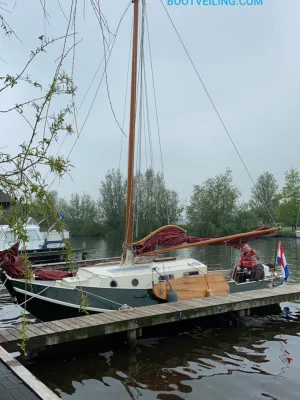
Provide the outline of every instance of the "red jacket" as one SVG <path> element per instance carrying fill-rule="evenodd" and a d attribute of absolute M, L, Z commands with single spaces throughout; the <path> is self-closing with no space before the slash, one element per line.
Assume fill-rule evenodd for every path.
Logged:
<path fill-rule="evenodd" d="M 244 252 L 242 252 L 238 265 L 238 267 L 244 267 L 250 269 L 254 268 L 253 267 L 253 264 L 251 259 L 253 255 L 257 256 L 257 252 L 254 250 L 252 249 L 244 255 Z"/>

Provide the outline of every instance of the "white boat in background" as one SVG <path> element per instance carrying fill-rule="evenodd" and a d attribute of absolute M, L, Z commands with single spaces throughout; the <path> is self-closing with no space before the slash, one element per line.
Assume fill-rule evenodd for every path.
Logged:
<path fill-rule="evenodd" d="M 42 259 L 48 258 L 50 257 L 52 262 L 54 258 L 63 261 L 61 254 L 65 247 L 65 240 L 70 238 L 69 231 L 65 230 L 61 233 L 54 229 L 55 224 L 49 227 L 48 231 L 41 231 L 40 226 L 47 218 L 45 218 L 38 223 L 36 220 L 30 217 L 26 223 L 26 231 L 29 239 L 26 243 L 20 242 L 20 251 L 24 250 L 25 246 L 29 258 L 35 254 L 35 261 L 40 261 L 40 257 L 36 257 L 38 252 Z M 19 240 L 18 239 L 12 229 L 7 225 L 0 225 L 0 251 L 6 250 Z"/>
<path fill-rule="evenodd" d="M 300 230 L 296 230 L 295 233 L 296 237 L 299 238 L 300 238 Z"/>

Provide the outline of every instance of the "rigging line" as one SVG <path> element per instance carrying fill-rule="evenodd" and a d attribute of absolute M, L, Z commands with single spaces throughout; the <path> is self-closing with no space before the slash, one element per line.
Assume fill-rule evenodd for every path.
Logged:
<path fill-rule="evenodd" d="M 75 47 L 76 42 L 75 38 L 76 28 L 76 18 L 77 4 L 78 0 L 75 1 L 73 16 L 73 31 L 74 37 L 73 35 L 74 45 L 73 49 L 72 66 L 72 72 L 71 74 L 73 82 L 74 82 L 74 77 L 75 57 Z M 72 94 L 72 104 L 74 112 L 75 128 L 77 136 L 78 136 L 78 126 L 76 109 L 75 100 L 75 95 L 73 91 Z"/>
<path fill-rule="evenodd" d="M 144 64 L 144 74 L 145 78 L 144 80 L 145 90 L 146 106 L 145 104 L 147 115 L 148 135 L 149 145 L 150 161 L 151 169 L 154 170 L 153 148 L 152 143 L 152 136 L 151 129 L 150 116 L 148 98 L 148 92 L 146 76 L 146 72 L 145 63 Z"/>
<path fill-rule="evenodd" d="M 64 11 L 60 2 L 60 0 L 57 0 L 59 7 L 63 15 L 66 20 L 67 21 L 68 21 L 67 17 Z"/>
<path fill-rule="evenodd" d="M 195 72 L 201 83 L 203 88 L 211 103 L 224 129 L 239 157 L 248 175 L 254 186 L 255 187 L 257 186 L 256 185 L 252 177 L 235 144 L 227 128 L 210 95 L 197 69 L 191 58 L 191 57 L 176 27 L 162 0 L 160 0 L 161 3 L 174 29 L 190 61 Z M 262 196 L 259 193 L 259 197 L 260 197 L 268 212 L 271 218 L 275 225 L 277 225 L 275 220 Z"/>
<path fill-rule="evenodd" d="M 152 79 L 152 83 L 154 96 L 154 100 L 156 116 L 156 120 L 158 133 L 160 152 L 161 163 L 162 167 L 163 179 L 163 183 L 165 191 L 165 201 L 166 205 L 167 217 L 168 225 L 170 222 L 170 218 L 169 220 L 170 215 L 169 210 L 169 204 L 168 197 L 166 189 L 164 168 L 162 152 L 161 139 L 159 124 L 158 110 L 157 103 L 156 92 L 155 88 L 154 73 L 153 65 L 152 61 L 151 48 L 149 30 L 149 28 L 147 14 L 146 12 L 146 18 L 147 32 L 149 51 L 150 63 Z"/>
<path fill-rule="evenodd" d="M 14 304 L 11 306 L 22 307 L 24 305 L 26 305 L 29 301 L 33 299 L 37 296 L 44 292 L 48 289 L 54 285 L 50 285 L 40 291 L 39 293 L 32 293 L 32 295 L 27 301 L 25 296 L 25 301 L 20 304 Z M 2 319 L 2 317 L 12 311 L 12 309 L 8 309 L 10 310 L 6 310 L 3 314 L 0 314 L 0 319 Z"/>
<path fill-rule="evenodd" d="M 81 135 L 83 129 L 86 123 L 91 112 L 97 96 L 104 76 L 104 72 L 103 72 L 95 94 L 90 107 L 87 114 L 82 126 L 76 139 L 69 153 L 68 157 L 69 157 L 73 150 Z M 109 54 L 107 59 L 107 63 L 108 63 L 111 56 L 121 23 L 125 15 L 128 10 L 129 6 L 128 6 L 122 15 L 117 26 L 115 35 L 110 49 L 108 50 Z M 93 83 L 95 79 L 104 60 L 104 56 L 103 56 L 100 62 L 91 82 L 85 94 L 77 111 L 77 112 L 76 116 L 79 112 Z M 56 154 L 57 155 L 66 139 L 67 135 L 65 135 L 63 140 Z M 50 188 L 53 184 L 57 177 L 58 176 L 56 176 L 51 183 L 49 187 Z M 49 169 L 44 179 L 47 177 L 51 169 L 49 167 Z M 74 122 L 74 118 L 73 120 L 72 124 Z"/>
<path fill-rule="evenodd" d="M 96 4 L 96 0 L 90 0 L 95 12 L 97 11 L 99 14 L 99 18 L 97 15 L 98 21 L 100 18 L 109 35 L 114 35 L 109 28 L 109 26 L 107 20 L 101 10 L 100 1 L 101 0 L 97 0 L 98 1 Z"/>
<path fill-rule="evenodd" d="M 44 19 L 44 23 L 45 37 L 46 35 L 46 20 L 48 23 L 50 27 L 50 23 L 48 17 L 49 15 L 47 11 L 46 10 L 46 0 L 39 0 L 42 8 L 43 9 Z"/>
<path fill-rule="evenodd" d="M 132 22 L 131 32 L 130 39 L 131 37 L 129 48 L 128 62 L 127 69 L 127 77 L 126 84 L 125 97 L 125 101 L 123 115 L 122 127 L 124 131 L 125 119 L 126 112 L 127 106 L 127 98 L 128 94 L 129 78 L 130 65 L 131 57 L 132 43 L 132 39 L 133 35 L 132 34 L 133 28 L 133 24 Z M 119 161 L 119 165 L 118 169 L 120 170 L 121 160 L 122 156 L 123 140 L 123 135 L 121 135 L 121 143 Z"/>
<path fill-rule="evenodd" d="M 98 19 L 99 25 L 103 24 L 102 23 L 103 17 L 104 19 L 103 15 L 100 10 L 100 5 L 99 5 L 93 0 L 91 0 L 91 4 L 92 6 L 97 19 Z M 108 38 L 109 40 L 111 35 L 109 30 L 105 23 L 105 22 L 103 23 L 105 27 L 108 32 Z M 104 34 L 104 39 L 106 44 L 107 44 L 107 40 L 105 35 Z"/>
<path fill-rule="evenodd" d="M 61 70 L 64 58 L 65 58 L 70 50 L 66 50 L 67 42 L 67 38 L 69 37 L 69 33 L 73 8 L 74 0 L 72 0 L 71 6 L 70 13 L 69 21 L 68 21 L 66 33 L 64 37 L 63 47 L 61 55 L 59 56 L 57 60 L 60 59 L 57 66 L 53 79 L 53 83 L 54 82 L 59 73 L 60 69 Z M 21 169 L 23 169 L 27 158 L 30 147 L 33 142 L 35 136 L 34 132 L 34 128 L 33 130 L 30 141 L 29 142 L 26 146 L 26 150 L 23 157 L 22 156 L 21 165 Z M 43 110 L 44 107 L 46 107 L 46 103 L 44 103 L 39 113 L 41 114 Z M 38 122 L 38 120 L 36 120 L 35 124 L 35 128 L 37 126 Z M 30 124 L 26 119 L 25 117 L 24 117 L 26 121 Z M 49 110 L 49 105 L 48 108 Z"/>
<path fill-rule="evenodd" d="M 105 77 L 107 93 L 110 105 L 111 110 L 116 123 L 121 131 L 124 135 L 126 138 L 126 135 L 124 131 L 118 121 L 113 107 L 111 99 L 110 94 L 108 83 L 107 66 L 106 51 L 105 53 L 106 46 L 105 44 L 106 40 L 104 32 L 103 27 L 102 19 L 100 17 L 100 26 L 102 34 L 103 44 L 105 60 L 105 70 L 104 68 L 105 73 Z M 125 14 L 132 2 L 130 1 L 126 9 Z"/>
<path fill-rule="evenodd" d="M 85 14 L 86 4 L 86 0 L 84 0 L 83 9 L 83 16 L 85 20 Z"/>
<path fill-rule="evenodd" d="M 146 131 L 147 133 L 146 124 L 146 118 L 144 117 L 144 133 L 145 131 L 144 139 L 144 143 L 145 159 L 145 170 L 149 169 L 148 168 L 148 164 L 147 149 L 147 136 Z M 143 114 L 144 116 L 146 115 L 145 108 L 145 101 L 143 104 Z"/>
<path fill-rule="evenodd" d="M 87 114 L 82 126 L 76 139 L 67 157 L 68 159 L 74 149 L 74 148 L 80 137 L 84 127 L 86 123 L 94 104 L 104 76 L 104 72 L 103 72 L 99 83 L 95 94 L 90 107 Z M 119 21 L 113 41 L 111 48 L 109 51 L 109 55 L 107 59 L 107 63 L 108 63 L 111 56 L 120 26 L 122 21 L 128 10 L 131 3 L 129 3 L 129 4 L 122 15 Z M 57 175 L 56 175 L 49 186 L 48 189 L 49 190 L 55 181 L 57 177 Z M 97 74 L 98 70 L 97 70 L 94 76 L 94 78 Z M 125 133 L 124 132 L 125 137 L 127 137 Z M 100 66 L 100 64 L 98 68 L 99 70 Z M 92 81 L 90 85 L 91 87 L 92 83 Z M 103 59 L 101 62 L 102 63 Z"/>
<path fill-rule="evenodd" d="M 83 98 L 77 110 L 76 116 L 78 115 L 81 108 L 92 86 L 97 75 L 104 60 L 104 56 L 103 56 L 98 66 L 90 83 L 88 89 L 87 89 Z M 65 135 L 61 143 L 59 148 L 56 153 L 56 157 L 57 156 L 63 145 L 68 135 Z M 46 179 L 51 170 L 51 168 L 50 167 L 44 179 Z M 73 124 L 75 120 L 75 115 L 72 122 L 72 124 Z"/>

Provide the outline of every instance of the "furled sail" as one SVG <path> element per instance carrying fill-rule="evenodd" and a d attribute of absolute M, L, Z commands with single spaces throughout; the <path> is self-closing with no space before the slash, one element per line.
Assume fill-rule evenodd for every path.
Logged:
<path fill-rule="evenodd" d="M 242 246 L 248 241 L 262 235 L 270 234 L 280 230 L 280 227 L 271 228 L 267 227 L 261 227 L 255 230 L 249 232 L 236 234 L 218 238 L 201 238 L 187 235 L 187 232 L 181 227 L 174 225 L 167 225 L 156 230 L 144 238 L 136 242 L 132 243 L 134 252 L 139 255 L 146 254 L 156 254 L 168 251 L 177 250 L 181 248 L 192 247 L 199 245 L 224 245 L 229 245 L 238 248 Z M 162 246 L 166 248 L 164 249 L 155 250 L 156 246 Z"/>

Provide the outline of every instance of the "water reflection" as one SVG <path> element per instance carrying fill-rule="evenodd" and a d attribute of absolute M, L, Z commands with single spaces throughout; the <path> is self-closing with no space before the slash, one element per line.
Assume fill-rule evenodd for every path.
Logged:
<path fill-rule="evenodd" d="M 262 317 L 252 316 L 247 319 L 247 329 L 234 327 L 220 328 L 195 326 L 186 332 L 167 338 L 141 340 L 135 352 L 126 349 L 110 350 L 97 354 L 91 354 L 63 362 L 58 361 L 50 363 L 32 365 L 29 369 L 65 400 L 70 396 L 74 399 L 126 399 L 218 399 L 227 397 L 237 399 L 261 399 L 265 398 L 282 399 L 298 399 L 300 358 L 300 304 L 282 304 L 282 310 L 287 306 L 291 307 L 288 319 L 283 311 L 276 315 Z"/>

